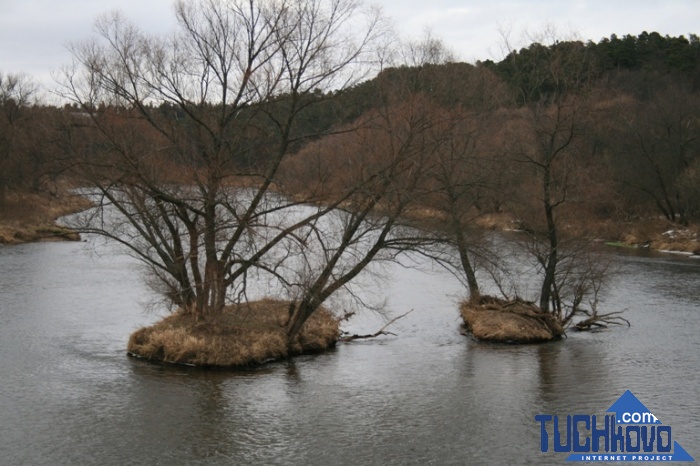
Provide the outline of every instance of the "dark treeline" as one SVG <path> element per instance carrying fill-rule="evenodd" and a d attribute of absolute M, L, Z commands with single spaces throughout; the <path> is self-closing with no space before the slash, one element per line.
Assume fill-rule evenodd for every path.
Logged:
<path fill-rule="evenodd" d="M 663 36 L 654 32 L 650 33 L 644 32 L 638 36 L 626 35 L 621 39 L 614 35 L 597 43 L 591 42 L 585 43 L 574 41 L 557 42 L 548 46 L 537 43 L 511 53 L 503 60 L 497 63 L 486 61 L 480 63 L 494 70 L 516 90 L 521 93 L 537 93 L 544 95 L 556 88 L 558 84 L 552 81 L 532 82 L 532 71 L 546 67 L 548 59 L 552 54 L 560 53 L 564 55 L 584 55 L 587 65 L 584 69 L 591 75 L 586 77 L 587 80 L 608 80 L 614 89 L 632 93 L 639 98 L 651 97 L 656 88 L 655 78 L 667 76 L 686 82 L 696 92 L 700 83 L 700 41 L 696 35 L 691 35 L 689 40 L 683 36 L 675 37 Z"/>

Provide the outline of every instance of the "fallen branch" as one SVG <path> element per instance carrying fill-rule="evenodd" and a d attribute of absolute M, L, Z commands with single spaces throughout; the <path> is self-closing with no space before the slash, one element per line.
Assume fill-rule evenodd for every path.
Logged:
<path fill-rule="evenodd" d="M 411 309 L 411 310 L 401 315 L 396 317 L 390 321 L 385 325 L 378 331 L 372 334 L 359 335 L 357 334 L 345 336 L 340 338 L 339 341 L 346 342 L 353 341 L 359 339 L 366 339 L 373 338 L 377 337 L 381 335 L 389 335 L 398 336 L 391 332 L 386 331 L 386 328 L 392 324 L 396 321 L 412 312 L 415 309 Z"/>
<path fill-rule="evenodd" d="M 608 328 L 608 325 L 622 325 L 626 323 L 629 328 L 631 326 L 630 322 L 626 319 L 620 316 L 621 312 L 613 312 L 606 314 L 595 314 L 588 318 L 575 324 L 572 328 L 577 331 L 589 331 L 594 328 L 603 329 Z"/>

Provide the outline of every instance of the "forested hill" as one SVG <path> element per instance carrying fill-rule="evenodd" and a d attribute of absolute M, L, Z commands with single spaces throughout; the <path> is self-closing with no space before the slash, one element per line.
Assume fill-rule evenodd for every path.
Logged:
<path fill-rule="evenodd" d="M 346 105 L 354 101 L 361 107 L 367 107 L 377 103 L 376 89 L 381 81 L 386 89 L 401 81 L 413 81 L 416 91 L 428 92 L 436 96 L 442 103 L 459 104 L 468 99 L 478 105 L 484 104 L 473 99 L 480 94 L 487 93 L 494 84 L 483 69 L 492 71 L 514 90 L 532 80 L 534 75 L 542 75 L 554 54 L 570 57 L 575 56 L 576 65 L 587 73 L 586 82 L 595 81 L 605 82 L 620 90 L 634 93 L 641 97 L 648 92 L 654 81 L 665 81 L 669 78 L 695 92 L 700 91 L 700 38 L 695 34 L 677 37 L 663 36 L 656 32 L 643 32 L 637 36 L 627 34 L 621 38 L 614 34 L 597 42 L 582 42 L 562 41 L 548 46 L 536 43 L 511 53 L 499 62 L 488 60 L 477 62 L 475 66 L 464 63 L 450 63 L 442 65 L 424 65 L 418 68 L 414 67 L 391 68 L 384 71 L 376 78 L 348 91 Z M 552 84 L 545 81 L 536 84 L 547 86 Z"/>
<path fill-rule="evenodd" d="M 611 36 L 596 42 L 563 41 L 548 45 L 534 43 L 517 51 L 513 51 L 499 62 L 488 60 L 478 62 L 474 65 L 460 62 L 387 68 L 371 79 L 337 94 L 325 95 L 319 92 L 315 97 L 326 101 L 326 105 L 315 105 L 314 110 L 303 118 L 309 125 L 308 132 L 317 133 L 320 126 L 324 129 L 354 120 L 366 112 L 396 98 L 398 93 L 411 94 L 420 93 L 429 95 L 436 103 L 449 107 L 460 106 L 480 110 L 510 103 L 520 105 L 549 93 L 557 87 L 547 69 L 556 55 L 570 61 L 569 68 L 578 70 L 577 83 L 582 84 L 604 86 L 612 91 L 619 91 L 640 99 L 647 99 L 671 84 L 680 86 L 693 93 L 700 91 L 700 38 L 696 35 L 674 37 L 643 32 L 638 35 Z"/>
<path fill-rule="evenodd" d="M 640 98 L 648 97 L 661 82 L 671 79 L 696 91 L 700 88 L 700 37 L 691 33 L 689 40 L 683 36 L 676 37 L 662 36 L 655 32 L 650 33 L 644 32 L 638 36 L 626 35 L 621 38 L 615 35 L 597 42 L 558 42 L 548 46 L 535 43 L 518 51 L 514 51 L 498 63 L 487 61 L 478 64 L 494 70 L 498 75 L 516 89 L 529 84 L 524 81 L 538 75 L 550 62 L 552 56 L 558 54 L 564 57 L 575 57 L 571 65 L 589 74 L 578 81 L 589 83 L 595 81 L 605 82 L 614 89 L 629 92 Z M 543 82 L 544 87 L 553 83 Z"/>
<path fill-rule="evenodd" d="M 600 185 L 603 203 L 595 208 L 604 218 L 615 212 L 623 216 L 656 211 L 669 220 L 684 223 L 700 217 L 700 86 L 700 38 L 696 35 L 673 37 L 644 32 L 638 35 L 612 36 L 597 42 L 562 41 L 547 45 L 535 43 L 511 53 L 499 62 L 425 64 L 385 69 L 374 78 L 337 94 L 326 95 L 326 104 L 318 106 L 299 122 L 308 125 L 303 133 L 314 134 L 348 123 L 370 112 L 387 115 L 397 112 L 397 102 L 407 102 L 421 95 L 447 112 L 459 109 L 481 120 L 493 118 L 493 145 L 509 142 L 495 142 L 499 138 L 515 143 L 522 135 L 514 139 L 516 115 L 529 115 L 531 122 L 542 122 L 549 118 L 568 129 L 575 127 L 581 143 L 588 146 L 579 153 L 588 153 L 587 166 L 599 169 L 587 186 Z M 582 113 L 570 121 L 555 120 L 557 105 L 560 110 L 580 109 Z M 505 137 L 504 128 L 514 133 Z M 590 193 L 581 196 L 592 198 Z"/>
<path fill-rule="evenodd" d="M 588 47 L 595 53 L 604 70 L 623 69 L 653 69 L 661 71 L 667 71 L 678 70 L 684 72 L 697 71 L 700 58 L 700 38 L 694 34 L 690 34 L 688 39 L 683 36 L 676 37 L 663 36 L 655 32 L 650 33 L 644 32 L 638 36 L 626 35 L 622 38 L 613 35 L 608 39 L 604 39 L 597 43 L 589 43 Z"/>
<path fill-rule="evenodd" d="M 584 47 L 589 51 L 602 73 L 618 70 L 653 70 L 661 72 L 679 71 L 685 73 L 691 73 L 698 70 L 698 65 L 700 61 L 700 38 L 694 34 L 690 34 L 688 38 L 681 36 L 677 37 L 663 36 L 656 32 L 649 33 L 643 32 L 637 36 L 627 34 L 621 38 L 614 34 L 595 43 L 591 41 L 585 44 L 578 42 L 559 42 L 547 48 L 570 47 L 573 43 Z M 528 47 L 512 53 L 503 60 L 497 63 L 489 60 L 480 63 L 486 66 L 494 67 L 505 77 L 509 76 L 510 70 L 509 63 L 513 60 L 527 60 L 543 46 L 539 44 L 533 44 Z"/>

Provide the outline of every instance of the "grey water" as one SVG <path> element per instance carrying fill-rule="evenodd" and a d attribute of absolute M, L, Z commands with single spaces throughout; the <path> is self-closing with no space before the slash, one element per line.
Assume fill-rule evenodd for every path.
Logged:
<path fill-rule="evenodd" d="M 87 243 L 40 243 L 0 248 L 0 465 L 67 465 L 276 464 L 285 465 L 372 464 L 562 464 L 567 454 L 540 451 L 540 432 L 536 414 L 602 414 L 628 389 L 665 424 L 673 426 L 673 439 L 697 459 L 700 449 L 700 260 L 657 254 L 608 251 L 618 270 L 601 311 L 624 310 L 632 325 L 595 333 L 572 333 L 563 341 L 541 345 L 517 346 L 482 344 L 461 335 L 457 303 L 463 292 L 455 279 L 440 268 L 387 266 L 388 280 L 378 287 L 391 317 L 414 310 L 387 329 L 397 335 L 339 344 L 334 351 L 277 362 L 246 372 L 205 371 L 153 365 L 126 357 L 125 348 L 130 332 L 163 316 L 143 309 L 149 297 L 133 258 L 97 252 Z M 367 312 L 344 325 L 349 332 L 374 332 L 386 322 L 381 315 Z"/>

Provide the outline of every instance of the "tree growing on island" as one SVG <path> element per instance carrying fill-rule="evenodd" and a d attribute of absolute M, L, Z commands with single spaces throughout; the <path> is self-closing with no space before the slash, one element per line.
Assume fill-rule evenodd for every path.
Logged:
<path fill-rule="evenodd" d="M 326 137 L 307 146 L 290 160 L 286 171 L 289 193 L 297 193 L 309 190 L 323 202 L 334 199 L 344 199 L 335 211 L 300 228 L 309 247 L 306 254 L 298 254 L 303 262 L 294 269 L 290 288 L 299 303 L 289 323 L 292 334 L 317 307 L 337 291 L 347 287 L 354 278 L 373 264 L 394 260 L 400 255 L 409 251 L 424 253 L 442 241 L 433 234 L 411 220 L 411 211 L 420 205 L 419 199 L 431 160 L 435 153 L 434 134 L 440 131 L 441 118 L 430 101 L 423 96 L 413 95 L 406 99 L 393 100 L 390 96 L 385 104 L 366 114 L 355 123 L 358 129 Z"/>
<path fill-rule="evenodd" d="M 597 68 L 596 57 L 579 41 L 558 41 L 555 29 L 546 29 L 527 49 L 511 53 L 506 59 L 514 77 L 521 107 L 511 123 L 511 145 L 505 158 L 523 174 L 519 186 L 518 213 L 526 228 L 526 249 L 535 262 L 535 269 L 541 278 L 538 296 L 538 306 L 540 310 L 553 316 L 563 328 L 574 324 L 574 318 L 589 314 L 579 329 L 623 321 L 617 314 L 598 314 L 597 305 L 610 270 L 607 263 L 590 250 L 591 239 L 584 232 L 573 227 L 586 201 L 586 172 L 594 151 L 593 123 L 597 117 L 592 98 Z"/>
<path fill-rule="evenodd" d="M 309 200 L 278 195 L 280 168 L 290 151 L 319 134 L 308 133 L 303 121 L 306 111 L 332 94 L 324 91 L 343 89 L 368 76 L 384 29 L 381 15 L 353 0 L 331 0 L 258 2 L 241 0 L 205 1 L 179 1 L 174 6 L 181 31 L 169 37 L 156 38 L 139 31 L 119 14 L 104 15 L 97 23 L 98 39 L 73 45 L 74 65 L 64 71 L 63 94 L 82 108 L 68 130 L 78 172 L 97 207 L 76 220 L 79 230 L 99 234 L 123 245 L 149 268 L 151 282 L 173 305 L 201 319 L 221 313 L 227 303 L 247 301 L 252 277 L 286 283 L 290 258 L 304 251 L 301 229 L 311 227 L 363 185 L 319 207 L 300 209 Z M 301 325 L 289 324 L 289 337 L 293 337 Z M 297 320 L 303 325 L 307 311 Z"/>
<path fill-rule="evenodd" d="M 464 285 L 473 301 L 480 301 L 481 291 L 477 273 L 479 269 L 498 269 L 498 258 L 487 246 L 475 223 L 479 217 L 498 208 L 501 191 L 498 185 L 503 176 L 496 176 L 497 164 L 494 158 L 492 134 L 497 131 L 497 110 L 506 100 L 509 93 L 504 83 L 490 69 L 455 62 L 454 53 L 441 41 L 429 33 L 417 41 L 408 43 L 400 55 L 402 66 L 385 70 L 375 81 L 375 85 L 396 101 L 410 101 L 420 97 L 423 104 L 420 110 L 430 125 L 429 130 L 415 133 L 428 146 L 422 164 L 423 178 L 414 188 L 415 203 L 407 214 L 415 220 L 414 224 L 423 226 L 424 234 L 432 236 L 432 243 L 426 239 L 420 253 L 440 263 L 453 273 Z"/>

